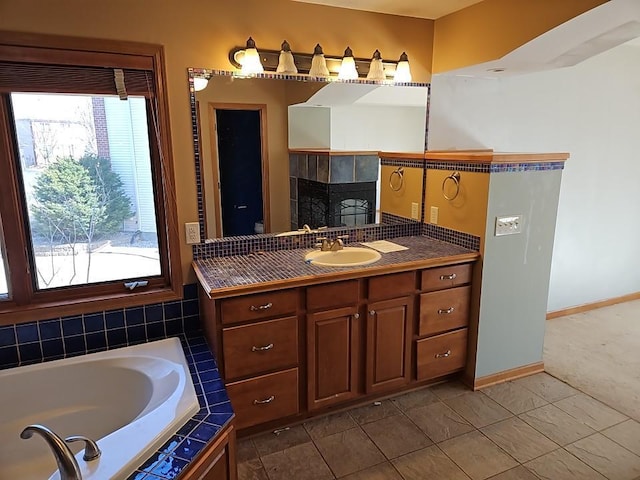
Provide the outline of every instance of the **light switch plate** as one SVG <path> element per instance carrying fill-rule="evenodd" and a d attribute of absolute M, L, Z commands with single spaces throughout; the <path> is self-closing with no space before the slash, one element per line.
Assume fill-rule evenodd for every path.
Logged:
<path fill-rule="evenodd" d="M 189 244 L 195 244 L 200 243 L 201 239 L 200 238 L 200 230 L 198 222 L 189 222 L 185 223 L 185 227 L 186 243 Z"/>
<path fill-rule="evenodd" d="M 430 209 L 430 223 L 433 224 L 438 224 L 438 218 L 439 208 L 435 206 L 431 206 Z"/>
<path fill-rule="evenodd" d="M 523 224 L 523 215 L 510 215 L 508 216 L 502 216 L 496 217 L 495 232 L 495 236 L 502 236 L 506 235 L 519 234 L 522 232 Z"/>
<path fill-rule="evenodd" d="M 419 204 L 416 202 L 412 202 L 411 207 L 411 218 L 415 220 L 419 220 Z"/>

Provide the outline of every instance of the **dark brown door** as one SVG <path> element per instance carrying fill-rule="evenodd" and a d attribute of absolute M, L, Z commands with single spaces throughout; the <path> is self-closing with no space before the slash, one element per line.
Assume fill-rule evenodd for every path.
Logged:
<path fill-rule="evenodd" d="M 357 373 L 359 317 L 356 307 L 349 307 L 307 315 L 307 324 L 308 390 L 308 410 L 313 410 L 347 400 L 357 395 L 358 377 Z"/>
<path fill-rule="evenodd" d="M 409 383 L 410 372 L 411 323 L 413 316 L 413 296 L 394 299 L 369 304 L 367 313 L 366 392 L 370 393 L 395 388 Z"/>

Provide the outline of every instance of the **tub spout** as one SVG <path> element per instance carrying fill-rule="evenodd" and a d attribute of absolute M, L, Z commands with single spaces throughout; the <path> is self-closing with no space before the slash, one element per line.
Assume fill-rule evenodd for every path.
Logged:
<path fill-rule="evenodd" d="M 27 426 L 21 433 L 20 436 L 23 439 L 28 439 L 32 437 L 34 433 L 38 434 L 45 440 L 52 451 L 55 457 L 60 475 L 60 480 L 82 480 L 80 468 L 72 452 L 63 439 L 45 426 L 35 424 Z"/>

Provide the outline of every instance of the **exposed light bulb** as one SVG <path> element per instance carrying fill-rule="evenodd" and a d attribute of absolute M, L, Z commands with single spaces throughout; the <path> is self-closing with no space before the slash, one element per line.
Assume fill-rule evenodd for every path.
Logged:
<path fill-rule="evenodd" d="M 344 54 L 339 72 L 338 78 L 344 80 L 352 80 L 358 78 L 358 74 L 355 63 L 352 50 L 348 46 L 344 53 Z"/>
<path fill-rule="evenodd" d="M 327 78 L 330 74 L 326 64 L 326 60 L 323 53 L 322 47 L 318 43 L 314 50 L 314 54 L 312 58 L 312 62 L 311 67 L 309 71 L 309 76 Z"/>
<path fill-rule="evenodd" d="M 265 72 L 261 62 L 259 54 L 256 48 L 255 42 L 250 36 L 246 44 L 246 48 L 243 57 L 241 61 L 242 68 L 241 69 L 242 74 L 247 75 L 251 75 Z"/>
<path fill-rule="evenodd" d="M 403 52 L 399 60 L 396 68 L 396 72 L 393 80 L 397 83 L 407 83 L 412 81 L 412 77 L 411 73 L 407 53 Z"/>
<path fill-rule="evenodd" d="M 372 80 L 385 80 L 385 75 L 384 68 L 381 55 L 379 51 L 380 50 L 376 50 L 373 55 L 370 66 L 369 71 L 367 75 L 367 79 Z"/>
<path fill-rule="evenodd" d="M 200 91 L 206 88 L 208 84 L 209 79 L 202 77 L 194 77 L 193 80 L 194 87 L 194 91 Z"/>
<path fill-rule="evenodd" d="M 279 57 L 279 62 L 275 73 L 280 73 L 297 74 L 298 70 L 295 64 L 294 58 L 289 45 L 285 39 L 281 46 L 281 51 Z"/>

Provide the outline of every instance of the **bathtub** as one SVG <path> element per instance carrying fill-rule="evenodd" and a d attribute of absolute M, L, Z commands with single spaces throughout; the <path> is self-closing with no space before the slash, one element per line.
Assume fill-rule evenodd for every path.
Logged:
<path fill-rule="evenodd" d="M 41 437 L 34 435 L 30 440 L 21 440 L 20 433 L 27 424 L 44 424 L 62 437 L 79 434 L 96 440 L 102 452 L 101 457 L 91 462 L 82 461 L 82 445 L 75 443 L 69 445 L 76 455 L 84 480 L 126 479 L 134 470 L 165 442 L 200 408 L 180 342 L 176 337 L 164 340 L 92 354 L 0 371 L 0 480 L 38 480 L 59 478 L 54 456 Z"/>

